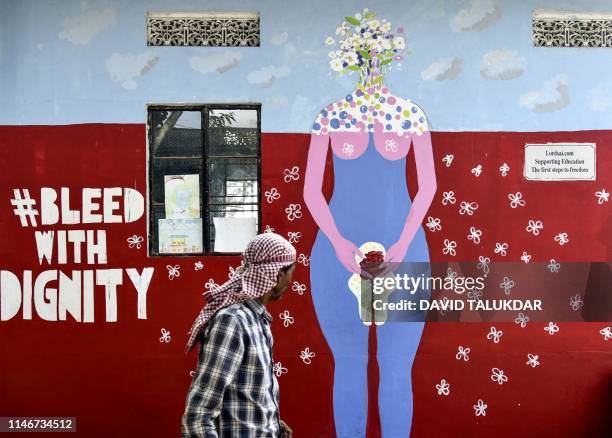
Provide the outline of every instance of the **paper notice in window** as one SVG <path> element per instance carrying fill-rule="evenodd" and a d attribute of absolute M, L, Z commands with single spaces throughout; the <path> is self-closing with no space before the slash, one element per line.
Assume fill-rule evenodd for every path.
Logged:
<path fill-rule="evenodd" d="M 546 181 L 569 181 L 596 180 L 596 143 L 547 143 L 549 144 L 526 144 L 525 149 L 524 175 L 527 180 Z"/>

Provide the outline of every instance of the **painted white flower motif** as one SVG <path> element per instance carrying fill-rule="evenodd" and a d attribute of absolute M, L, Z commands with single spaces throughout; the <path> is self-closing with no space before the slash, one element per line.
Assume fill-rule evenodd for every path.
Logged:
<path fill-rule="evenodd" d="M 547 267 L 550 271 L 551 273 L 555 273 L 559 272 L 561 266 L 555 259 L 551 259 Z"/>
<path fill-rule="evenodd" d="M 450 204 L 454 204 L 456 203 L 456 199 L 454 193 L 454 191 L 446 191 L 448 192 L 443 192 L 443 196 L 442 203 L 444 205 Z"/>
<path fill-rule="evenodd" d="M 570 308 L 574 311 L 578 311 L 583 307 L 584 303 L 579 293 L 570 298 L 570 304 L 569 302 Z"/>
<path fill-rule="evenodd" d="M 479 262 L 477 266 L 477 268 L 482 270 L 485 275 L 488 274 L 489 270 L 489 266 L 490 260 L 488 257 L 483 256 L 479 256 Z"/>
<path fill-rule="evenodd" d="M 432 233 L 433 232 L 441 230 L 441 222 L 439 218 L 436 218 L 429 216 L 428 221 L 426 225 Z"/>
<path fill-rule="evenodd" d="M 236 275 L 236 268 L 229 266 L 228 274 L 228 278 L 231 279 Z"/>
<path fill-rule="evenodd" d="M 526 201 L 522 198 L 522 194 L 521 192 L 517 192 L 514 194 L 509 194 L 508 197 L 510 200 L 510 207 L 513 208 L 521 207 L 526 205 Z"/>
<path fill-rule="evenodd" d="M 289 310 L 284 310 L 283 312 L 279 314 L 279 317 L 283 322 L 284 327 L 288 327 L 294 323 L 294 319 L 290 314 Z"/>
<path fill-rule="evenodd" d="M 488 406 L 482 399 L 478 399 L 477 404 L 473 405 L 475 411 L 475 415 L 478 416 L 486 416 L 486 410 Z"/>
<path fill-rule="evenodd" d="M 305 349 L 300 352 L 300 359 L 307 365 L 311 364 L 312 362 L 312 358 L 316 356 L 316 354 L 315 353 L 311 351 L 309 347 L 306 347 Z"/>
<path fill-rule="evenodd" d="M 458 351 L 455 356 L 457 360 L 464 360 L 465 362 L 469 361 L 469 354 L 471 350 L 469 347 L 464 348 L 463 346 L 458 346 Z"/>
<path fill-rule="evenodd" d="M 443 305 L 439 312 L 441 316 L 444 316 L 448 311 L 446 306 L 449 306 L 448 302 L 451 301 L 447 298 L 449 297 L 443 297 L 441 301 L 442 301 Z"/>
<path fill-rule="evenodd" d="M 277 377 L 280 377 L 288 372 L 287 368 L 283 367 L 281 362 L 279 361 L 280 362 L 275 362 L 273 367 L 273 371 Z"/>
<path fill-rule="evenodd" d="M 554 240 L 560 244 L 561 246 L 569 242 L 568 234 L 564 232 L 562 233 L 560 233 L 556 236 L 555 236 Z"/>
<path fill-rule="evenodd" d="M 294 291 L 298 293 L 299 295 L 303 295 L 303 294 L 306 290 L 306 286 L 305 284 L 294 281 L 292 284 L 292 291 Z"/>
<path fill-rule="evenodd" d="M 173 266 L 169 265 L 167 265 L 166 268 L 168 271 L 168 278 L 171 280 L 180 276 L 180 266 L 178 265 Z"/>
<path fill-rule="evenodd" d="M 305 266 L 309 266 L 309 263 L 310 259 L 304 254 L 300 254 L 298 257 L 297 262 Z"/>
<path fill-rule="evenodd" d="M 472 240 L 474 244 L 478 244 L 480 243 L 480 239 L 482 235 L 482 231 L 475 228 L 476 227 L 470 227 L 470 234 L 467 236 L 468 240 Z"/>
<path fill-rule="evenodd" d="M 612 330 L 610 326 L 609 326 L 600 330 L 600 334 L 604 337 L 604 341 L 608 341 L 608 340 L 612 339 Z"/>
<path fill-rule="evenodd" d="M 328 36 L 325 40 L 325 44 L 328 45 L 333 45 L 335 42 L 334 38 L 333 38 L 330 36 Z"/>
<path fill-rule="evenodd" d="M 204 285 L 204 286 L 206 290 L 210 290 L 218 286 L 212 278 L 211 277 Z"/>
<path fill-rule="evenodd" d="M 539 235 L 541 229 L 543 229 L 543 222 L 539 220 L 533 221 L 535 220 L 529 220 L 526 230 L 527 231 L 531 233 L 535 236 Z"/>
<path fill-rule="evenodd" d="M 494 251 L 497 254 L 501 254 L 502 256 L 506 256 L 508 247 L 509 247 L 508 243 L 501 243 L 497 242 Z"/>
<path fill-rule="evenodd" d="M 521 327 L 521 328 L 525 328 L 527 324 L 529 321 L 529 317 L 523 313 L 521 311 L 521 314 L 520 312 L 515 320 L 515 323 L 519 324 Z"/>
<path fill-rule="evenodd" d="M 199 271 L 197 270 L 202 270 L 204 267 L 203 263 L 200 261 L 194 263 L 194 270 Z"/>
<path fill-rule="evenodd" d="M 336 58 L 337 59 L 332 59 L 329 63 L 332 70 L 339 72 L 343 71 L 344 68 L 342 59 Z"/>
<path fill-rule="evenodd" d="M 510 168 L 507 163 L 504 162 L 500 167 L 499 169 L 503 177 L 507 176 L 508 172 L 509 172 Z"/>
<path fill-rule="evenodd" d="M 353 144 L 348 144 L 350 143 L 345 142 L 343 146 L 342 151 L 345 155 L 352 156 L 352 155 L 354 152 L 354 148 Z"/>
<path fill-rule="evenodd" d="M 140 249 L 144 240 L 145 239 L 141 236 L 135 234 L 135 235 L 132 236 L 127 238 L 127 240 L 129 248 L 134 248 Z"/>
<path fill-rule="evenodd" d="M 394 140 L 390 139 L 389 139 L 385 141 L 385 150 L 388 151 L 393 152 L 397 152 L 397 144 Z"/>
<path fill-rule="evenodd" d="M 280 194 L 277 189 L 274 187 L 264 193 L 264 194 L 268 203 L 272 203 L 273 201 L 278 199 L 280 198 Z"/>
<path fill-rule="evenodd" d="M 503 289 L 505 294 L 508 295 L 511 293 L 511 289 L 515 286 L 515 282 L 513 280 L 506 276 L 504 276 L 502 282 L 499 287 Z"/>
<path fill-rule="evenodd" d="M 523 251 L 521 258 L 522 261 L 527 264 L 529 263 L 532 257 L 533 256 L 529 255 L 526 251 Z"/>
<path fill-rule="evenodd" d="M 269 225 L 266 225 L 264 232 L 267 233 L 271 233 L 275 231 L 276 230 Z"/>
<path fill-rule="evenodd" d="M 298 219 L 302 217 L 301 204 L 297 203 L 299 204 L 289 204 L 289 205 L 285 210 L 285 211 L 287 215 L 287 219 L 291 221 Z"/>
<path fill-rule="evenodd" d="M 195 370 L 191 370 L 189 373 L 192 378 L 195 376 Z"/>
<path fill-rule="evenodd" d="M 528 355 L 527 353 L 528 361 L 525 363 L 533 368 L 534 368 L 540 365 L 539 358 L 539 357 L 540 356 L 529 353 Z"/>
<path fill-rule="evenodd" d="M 595 192 L 595 196 L 597 197 L 599 206 L 605 202 L 608 202 L 609 200 L 610 193 L 609 193 L 605 191 L 607 190 L 603 189 L 600 191 Z"/>
<path fill-rule="evenodd" d="M 471 173 L 475 175 L 477 177 L 479 177 L 482 172 L 482 165 L 478 164 L 475 168 L 471 169 Z"/>
<path fill-rule="evenodd" d="M 508 381 L 508 377 L 504 374 L 504 371 L 498 368 L 492 368 L 492 371 L 491 380 L 498 383 L 500 385 Z"/>
<path fill-rule="evenodd" d="M 288 232 L 288 239 L 290 243 L 298 243 L 302 235 L 302 233 L 298 231 L 299 232 Z"/>
<path fill-rule="evenodd" d="M 445 396 L 449 395 L 450 391 L 450 386 L 445 379 L 442 379 L 439 384 L 436 384 L 436 387 L 438 395 L 443 395 Z"/>
<path fill-rule="evenodd" d="M 463 215 L 466 214 L 470 216 L 474 214 L 474 211 L 478 209 L 478 204 L 475 202 L 470 202 L 462 201 L 460 205 L 459 214 Z"/>
<path fill-rule="evenodd" d="M 502 335 L 503 335 L 503 331 L 499 330 L 498 330 L 494 327 L 490 327 L 490 332 L 486 335 L 487 339 L 491 340 L 495 343 L 499 343 L 500 340 Z"/>
<path fill-rule="evenodd" d="M 292 181 L 297 181 L 299 178 L 299 168 L 298 166 L 294 166 L 290 169 L 284 169 L 284 183 L 288 183 Z"/>
<path fill-rule="evenodd" d="M 450 154 L 448 154 L 442 158 L 442 161 L 445 163 L 446 167 L 450 167 L 454 159 L 454 155 Z"/>
<path fill-rule="evenodd" d="M 448 279 L 453 280 L 457 278 L 459 274 L 450 267 L 448 267 L 445 279 Z"/>
<path fill-rule="evenodd" d="M 161 337 L 159 338 L 159 342 L 164 343 L 169 343 L 171 340 L 170 332 L 164 328 L 162 328 L 161 331 Z"/>
<path fill-rule="evenodd" d="M 553 322 L 549 322 L 547 327 L 544 328 L 544 330 L 548 332 L 549 335 L 553 335 L 560 331 L 558 325 Z"/>
<path fill-rule="evenodd" d="M 469 290 L 467 295 L 469 300 L 477 301 L 481 301 L 482 295 L 483 297 L 483 293 L 482 289 L 479 289 L 475 287 L 474 287 L 470 290 Z"/>
<path fill-rule="evenodd" d="M 458 244 L 454 241 L 450 241 L 449 239 L 445 239 L 444 242 L 444 249 L 442 250 L 443 254 L 448 254 L 452 256 L 456 256 L 456 251 L 455 249 L 457 245 Z"/>

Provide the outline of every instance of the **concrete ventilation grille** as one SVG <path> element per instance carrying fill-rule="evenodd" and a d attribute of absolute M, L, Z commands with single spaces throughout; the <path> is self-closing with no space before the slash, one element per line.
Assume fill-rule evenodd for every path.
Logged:
<path fill-rule="evenodd" d="M 260 47 L 260 16 L 259 12 L 147 12 L 147 46 L 194 46 L 217 47 Z"/>
<path fill-rule="evenodd" d="M 565 11 L 537 10 L 533 12 L 533 46 L 538 47 L 570 47 L 574 48 L 595 47 L 612 47 L 612 13 L 604 13 L 596 12 L 584 13 Z"/>

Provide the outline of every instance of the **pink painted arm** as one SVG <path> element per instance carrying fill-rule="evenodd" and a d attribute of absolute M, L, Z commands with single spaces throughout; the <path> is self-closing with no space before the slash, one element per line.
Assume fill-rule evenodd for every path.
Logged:
<path fill-rule="evenodd" d="M 329 135 L 317 134 L 312 133 L 311 137 L 305 174 L 304 190 L 303 194 L 305 203 L 315 221 L 321 230 L 327 237 L 335 248 L 338 259 L 345 267 L 348 271 L 356 273 L 361 272 L 359 266 L 354 259 L 355 254 L 363 256 L 356 245 L 343 237 L 337 227 L 332 214 L 326 201 L 322 191 L 326 158 L 329 145 Z"/>
<path fill-rule="evenodd" d="M 418 186 L 418 191 L 415 197 L 407 217 L 404 227 L 398 240 L 387 252 L 387 261 L 400 262 L 403 260 L 406 253 L 433 200 L 437 187 L 430 131 L 427 131 L 420 135 L 413 135 L 412 139 L 414 150 L 417 174 Z"/>

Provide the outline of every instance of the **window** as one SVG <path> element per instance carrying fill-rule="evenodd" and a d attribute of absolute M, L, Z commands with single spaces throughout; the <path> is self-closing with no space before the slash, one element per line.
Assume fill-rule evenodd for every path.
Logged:
<path fill-rule="evenodd" d="M 260 105 L 210 105 L 185 106 L 148 105 L 149 190 L 149 255 L 188 255 L 241 253 L 247 241 L 260 231 L 260 136 Z"/>
<path fill-rule="evenodd" d="M 260 16 L 259 12 L 194 12 L 147 12 L 147 46 L 195 46 L 218 47 L 260 47 Z"/>
<path fill-rule="evenodd" d="M 570 47 L 574 48 L 597 47 L 612 47 L 612 14 L 596 12 L 579 12 L 555 10 L 535 10 L 532 15 L 532 23 L 533 43 L 534 47 Z"/>

